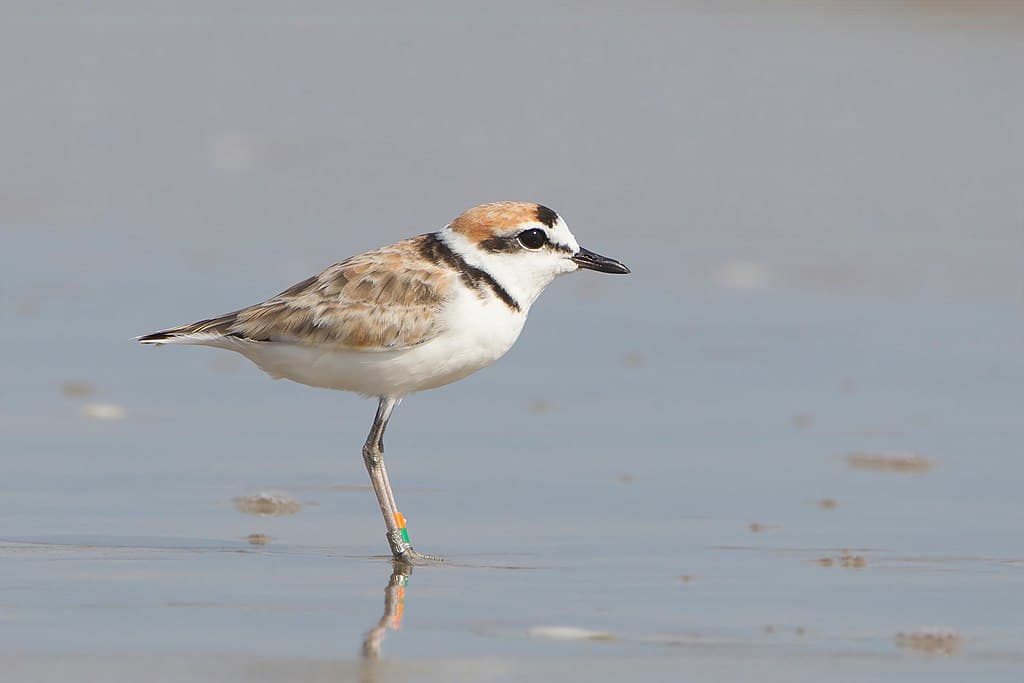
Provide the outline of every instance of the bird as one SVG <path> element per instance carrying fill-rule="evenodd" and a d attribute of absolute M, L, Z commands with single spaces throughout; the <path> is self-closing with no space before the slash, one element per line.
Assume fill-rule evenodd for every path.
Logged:
<path fill-rule="evenodd" d="M 243 355 L 271 377 L 291 380 L 305 385 L 353 392 L 378 399 L 377 410 L 361 452 L 386 526 L 386 537 L 394 561 L 420 565 L 442 558 L 417 552 L 411 543 L 404 515 L 399 511 L 384 462 L 383 436 L 395 407 L 410 394 L 450 384 L 494 363 L 514 345 L 538 296 L 556 277 L 583 269 L 615 274 L 631 273 L 624 264 L 581 247 L 560 215 L 546 206 L 530 202 L 504 201 L 481 204 L 468 209 L 441 229 L 347 258 L 261 302 L 218 316 L 136 337 L 143 344 L 191 344 L 227 349 Z"/>

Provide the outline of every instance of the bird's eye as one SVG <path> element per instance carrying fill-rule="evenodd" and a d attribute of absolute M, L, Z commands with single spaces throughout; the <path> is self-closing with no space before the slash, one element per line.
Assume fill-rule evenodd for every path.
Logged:
<path fill-rule="evenodd" d="M 545 231 L 541 229 L 534 228 L 519 233 L 518 239 L 523 246 L 529 249 L 538 249 L 545 245 L 548 241 Z"/>

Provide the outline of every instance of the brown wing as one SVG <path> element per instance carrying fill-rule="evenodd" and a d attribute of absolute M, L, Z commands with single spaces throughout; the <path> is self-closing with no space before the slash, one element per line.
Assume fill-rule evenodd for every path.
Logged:
<path fill-rule="evenodd" d="M 434 337 L 441 331 L 438 313 L 451 286 L 452 273 L 424 260 L 419 251 L 422 236 L 353 257 L 291 287 L 265 302 L 219 317 L 140 338 L 149 342 L 171 341 L 171 337 L 232 336 L 255 341 L 284 341 L 366 350 L 393 350 L 420 344 Z"/>

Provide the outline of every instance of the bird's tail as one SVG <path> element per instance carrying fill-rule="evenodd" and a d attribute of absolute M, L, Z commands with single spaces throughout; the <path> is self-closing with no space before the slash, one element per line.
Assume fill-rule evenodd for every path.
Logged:
<path fill-rule="evenodd" d="M 232 334 L 230 330 L 237 318 L 237 311 L 221 316 L 171 328 L 135 338 L 141 343 L 148 344 L 183 343 L 203 343 Z"/>

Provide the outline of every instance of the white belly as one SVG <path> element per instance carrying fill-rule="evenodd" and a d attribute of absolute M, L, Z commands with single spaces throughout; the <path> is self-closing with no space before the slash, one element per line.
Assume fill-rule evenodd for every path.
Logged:
<path fill-rule="evenodd" d="M 422 344 L 399 350 L 373 351 L 341 350 L 282 342 L 248 342 L 231 337 L 205 343 L 241 353 L 274 378 L 284 378 L 311 386 L 350 391 L 369 396 L 401 396 L 451 383 L 489 365 L 505 354 L 518 337 L 526 318 L 526 313 L 513 311 L 500 301 L 490 299 L 483 301 L 468 292 L 448 304 L 444 311 L 445 330 L 436 337 Z"/>

